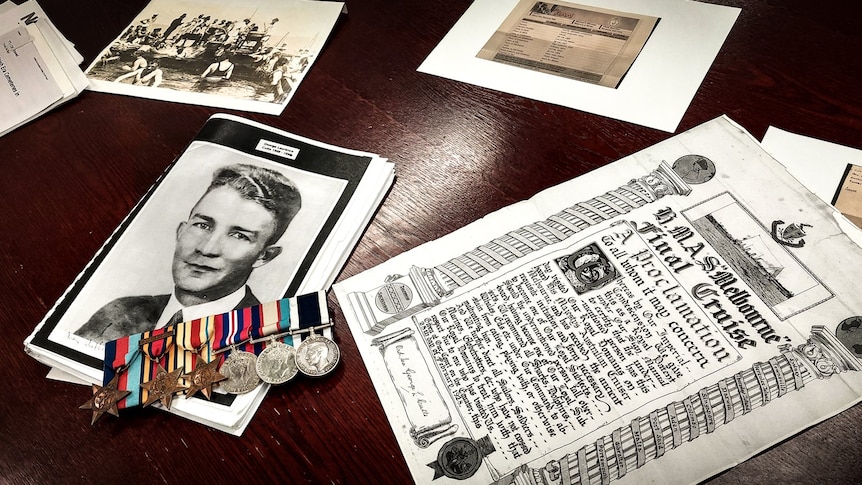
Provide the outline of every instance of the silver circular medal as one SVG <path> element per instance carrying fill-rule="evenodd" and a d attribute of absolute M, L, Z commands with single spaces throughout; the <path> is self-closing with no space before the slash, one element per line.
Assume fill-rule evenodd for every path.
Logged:
<path fill-rule="evenodd" d="M 336 366 L 340 359 L 340 352 L 335 342 L 321 335 L 313 334 L 303 340 L 301 344 L 296 348 L 296 364 L 300 372 L 311 377 L 318 377 L 323 376 L 331 372 Z"/>
<path fill-rule="evenodd" d="M 267 344 L 267 347 L 258 355 L 256 363 L 256 371 L 261 380 L 267 383 L 276 385 L 285 383 L 294 377 L 298 372 L 295 357 L 296 352 L 293 347 L 278 341 L 274 341 Z"/>
<path fill-rule="evenodd" d="M 219 372 L 227 378 L 220 382 L 220 387 L 228 393 L 237 394 L 241 394 L 249 392 L 255 388 L 260 383 L 255 364 L 256 358 L 254 354 L 247 352 L 234 350 L 222 365 Z"/>

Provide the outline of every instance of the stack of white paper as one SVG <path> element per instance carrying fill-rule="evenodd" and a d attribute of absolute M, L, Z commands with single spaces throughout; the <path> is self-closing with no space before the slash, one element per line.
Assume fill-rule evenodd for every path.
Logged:
<path fill-rule="evenodd" d="M 105 309 L 115 307 L 120 302 L 161 302 L 160 312 L 165 314 L 169 298 L 185 287 L 185 278 L 173 270 L 182 261 L 203 257 L 201 246 L 195 249 L 180 242 L 178 227 L 230 227 L 233 233 L 252 234 L 248 213 L 237 214 L 229 203 L 201 216 L 200 204 L 211 188 L 221 186 L 215 183 L 216 173 L 253 182 L 263 195 L 254 193 L 286 214 L 298 199 L 302 203 L 273 242 L 269 242 L 267 260 L 244 258 L 245 264 L 233 264 L 229 279 L 242 282 L 235 290 L 260 303 L 328 289 L 394 180 L 394 165 L 375 154 L 344 149 L 297 136 L 230 115 L 215 115 L 127 217 L 25 342 L 25 351 L 53 369 L 49 377 L 61 380 L 103 384 L 104 342 L 118 338 L 89 330 Z M 241 435 L 269 388 L 263 384 L 251 392 L 209 401 L 202 399 L 177 399 L 169 411 L 232 434 Z M 226 295 L 203 305 L 182 306 L 182 315 L 186 321 L 231 311 L 240 307 Z M 125 335 L 155 328 L 163 318 L 151 319 L 140 313 L 141 304 L 134 303 L 113 314 L 112 324 L 127 317 L 148 328 L 131 331 Z M 213 274 L 229 259 L 240 261 L 213 247 L 205 252 L 224 261 L 206 263 Z M 290 184 L 299 195 L 294 200 L 282 197 Z M 215 284 L 206 292 L 220 292 Z M 226 222 L 236 215 L 239 222 Z M 252 239 L 238 234 L 237 240 Z M 197 221 L 202 216 L 210 222 Z"/>
<path fill-rule="evenodd" d="M 53 25 L 36 1 L 29 0 L 18 6 L 9 1 L 0 5 L 0 71 L 2 78 L 0 85 L 0 103 L 4 108 L 0 117 L 0 136 L 24 124 L 76 96 L 88 86 L 88 82 L 79 65 L 84 59 L 71 43 Z"/>

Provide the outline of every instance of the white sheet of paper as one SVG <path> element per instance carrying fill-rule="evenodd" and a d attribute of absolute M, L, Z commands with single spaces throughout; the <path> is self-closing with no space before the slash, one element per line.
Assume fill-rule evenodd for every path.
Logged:
<path fill-rule="evenodd" d="M 649 2 L 634 0 L 585 0 L 574 3 L 658 17 L 662 19 L 617 90 L 480 59 L 475 57 L 519 0 L 476 0 L 456 24 L 419 67 L 418 71 L 580 110 L 670 132 L 674 132 L 736 19 L 741 9 L 689 1 L 671 0 L 656 0 Z"/>
<path fill-rule="evenodd" d="M 773 127 L 769 127 L 761 143 L 762 147 L 787 168 L 788 172 L 826 203 L 830 203 L 841 182 L 847 164 L 862 165 L 862 150 L 792 133 Z M 862 247 L 862 231 L 836 210 L 835 219 L 845 233 Z"/>
<path fill-rule="evenodd" d="M 0 103 L 3 107 L 3 113 L 0 117 L 0 135 L 10 130 L 39 113 L 63 97 L 63 93 L 57 84 L 48 65 L 43 58 L 33 38 L 24 27 L 20 27 L 0 36 L 0 79 Z"/>
<path fill-rule="evenodd" d="M 0 32 L 4 32 L 3 47 L 0 57 L 1 66 L 8 90 L 0 89 L 0 99 L 5 99 L 3 118 L 0 122 L 0 136 L 26 123 L 76 96 L 88 86 L 88 80 L 78 66 L 82 58 L 71 43 L 57 31 L 37 2 L 29 0 L 17 5 L 7 1 L 0 10 Z"/>

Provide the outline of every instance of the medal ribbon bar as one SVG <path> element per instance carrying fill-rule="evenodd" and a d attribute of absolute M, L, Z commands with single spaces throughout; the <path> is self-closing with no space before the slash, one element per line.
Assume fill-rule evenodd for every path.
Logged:
<path fill-rule="evenodd" d="M 313 327 L 329 322 L 325 291 L 318 292 L 282 299 L 199 319 L 192 320 L 158 329 L 124 337 L 105 343 L 104 372 L 103 383 L 106 384 L 118 374 L 118 389 L 131 393 L 117 404 L 120 409 L 138 406 L 147 399 L 146 390 L 140 386 L 155 378 L 160 363 L 168 373 L 183 368 L 188 372 L 198 365 L 198 360 L 209 362 L 215 359 L 220 359 L 234 347 L 258 355 L 265 347 L 266 336 L 289 333 L 293 322 L 296 329 Z M 248 343 L 254 338 L 262 338 L 260 343 Z M 287 335 L 285 343 L 292 344 L 292 337 Z"/>

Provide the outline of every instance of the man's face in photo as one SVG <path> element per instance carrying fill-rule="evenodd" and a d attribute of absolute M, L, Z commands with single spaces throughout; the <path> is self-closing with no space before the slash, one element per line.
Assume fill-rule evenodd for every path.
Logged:
<path fill-rule="evenodd" d="M 274 234 L 276 223 L 274 215 L 258 204 L 243 197 L 233 188 L 222 186 L 207 192 L 193 208 L 187 221 L 180 223 L 177 232 L 177 243 L 173 257 L 172 270 L 177 297 L 182 300 L 183 295 L 189 295 L 201 301 L 211 301 L 225 296 L 244 286 L 253 269 L 267 263 L 280 253 L 280 247 L 268 246 L 269 238 Z"/>

